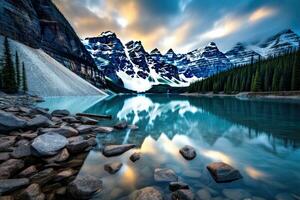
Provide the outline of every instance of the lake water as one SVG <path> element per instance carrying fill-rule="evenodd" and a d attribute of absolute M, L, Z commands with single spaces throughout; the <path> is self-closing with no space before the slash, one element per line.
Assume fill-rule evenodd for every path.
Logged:
<path fill-rule="evenodd" d="M 110 134 L 97 134 L 98 147 L 90 152 L 79 174 L 88 174 L 102 179 L 104 184 L 104 190 L 96 195 L 94 199 L 105 199 L 110 200 L 124 198 L 133 191 L 148 186 L 158 186 L 166 195 L 170 194 L 167 184 L 156 183 L 153 178 L 154 168 L 171 168 L 178 174 L 179 180 L 188 184 L 195 193 L 201 189 L 209 191 L 212 197 L 240 199 L 244 196 L 260 197 L 266 199 L 300 199 L 300 102 L 261 100 L 244 100 L 228 97 L 190 97 L 170 95 L 142 95 L 138 96 L 114 96 L 101 100 L 96 97 L 83 97 L 49 98 L 40 105 L 51 109 L 64 108 L 68 109 L 72 112 L 82 112 L 98 114 L 108 114 L 113 116 L 113 120 L 106 120 L 100 121 L 100 125 L 112 125 L 119 121 L 125 120 L 140 127 L 135 131 L 116 131 Z M 243 179 L 229 183 L 216 183 L 207 171 L 206 166 L 213 161 L 222 161 L 235 167 L 241 172 Z M 126 143 L 135 143 L 139 148 L 127 152 L 120 156 L 109 158 L 104 157 L 99 149 L 106 144 L 124 144 Z M 197 156 L 193 161 L 186 161 L 179 153 L 179 149 L 185 145 L 190 145 L 196 148 Z M 117 160 L 124 164 L 117 174 L 111 175 L 104 171 L 104 164 Z M 142 154 L 142 158 L 133 164 L 129 159 L 129 155 L 139 150 Z M 241 193 L 240 197 L 235 192 Z"/>

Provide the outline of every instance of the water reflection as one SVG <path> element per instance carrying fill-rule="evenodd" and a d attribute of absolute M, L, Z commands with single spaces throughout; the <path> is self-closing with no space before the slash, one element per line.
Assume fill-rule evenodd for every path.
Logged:
<path fill-rule="evenodd" d="M 128 130 L 115 132 L 111 134 L 102 134 L 97 136 L 99 145 L 129 143 L 136 143 L 140 147 L 127 152 L 121 156 L 110 158 L 106 158 L 97 150 L 90 152 L 80 173 L 93 175 L 102 179 L 104 183 L 104 191 L 98 194 L 94 199 L 119 199 L 126 196 L 136 189 L 151 185 L 155 185 L 161 188 L 165 193 L 169 193 L 167 184 L 158 184 L 153 181 L 153 170 L 158 167 L 170 167 L 179 175 L 181 181 L 188 183 L 195 192 L 202 188 L 208 188 L 214 197 L 224 197 L 223 189 L 230 188 L 239 188 L 248 190 L 251 194 L 273 200 L 278 193 L 288 193 L 292 195 L 300 195 L 298 188 L 300 187 L 300 150 L 299 146 L 300 142 L 300 104 L 291 102 L 251 101 L 228 98 L 206 98 L 175 96 L 152 95 L 150 96 L 117 96 L 103 100 L 86 108 L 84 112 L 98 114 L 109 114 L 115 117 L 112 121 L 101 121 L 100 124 L 111 125 L 121 120 L 126 120 L 130 123 L 137 125 L 139 129 L 135 131 Z M 225 184 L 216 184 L 206 170 L 206 165 L 214 161 L 222 161 L 230 164 L 239 169 L 244 178 L 241 180 Z M 196 147 L 197 157 L 191 161 L 184 160 L 178 151 L 182 147 L 187 144 Z M 122 168 L 116 175 L 109 175 L 104 169 L 104 164 L 113 161 L 120 161 L 124 164 Z M 129 159 L 130 155 L 139 150 L 142 154 L 142 159 L 133 164 Z"/>

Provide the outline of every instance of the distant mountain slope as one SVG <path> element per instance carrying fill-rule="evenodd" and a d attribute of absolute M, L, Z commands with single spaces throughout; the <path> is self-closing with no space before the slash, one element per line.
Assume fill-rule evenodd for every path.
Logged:
<path fill-rule="evenodd" d="M 266 39 L 259 42 L 253 44 L 249 43 L 238 43 L 230 50 L 224 54 L 231 60 L 232 64 L 237 65 L 249 63 L 251 60 L 252 55 L 256 61 L 259 55 L 265 58 L 271 56 L 278 55 L 284 53 L 289 50 L 299 48 L 300 38 L 296 33 L 289 29 L 280 32 Z"/>
<path fill-rule="evenodd" d="M 0 34 L 21 42 L 33 48 L 40 48 L 72 71 L 97 85 L 103 85 L 101 81 L 101 77 L 97 68 L 92 58 L 89 54 L 71 26 L 65 18 L 56 7 L 51 0 L 1 0 L 0 7 Z"/>
<path fill-rule="evenodd" d="M 25 66 L 28 84 L 29 93 L 32 94 L 42 96 L 76 96 L 99 95 L 107 95 L 103 92 L 65 67 L 46 53 L 41 49 L 35 49 L 13 40 L 9 40 L 10 46 L 13 53 L 17 50 L 21 61 L 25 63 Z M 4 37 L 0 36 L 0 43 L 2 47 Z M 2 58 L 3 52 L 3 48 L 0 48 L 0 55 Z"/>

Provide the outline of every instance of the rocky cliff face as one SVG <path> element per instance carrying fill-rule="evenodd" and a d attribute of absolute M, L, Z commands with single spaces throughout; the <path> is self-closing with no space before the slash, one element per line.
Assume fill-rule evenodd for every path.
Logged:
<path fill-rule="evenodd" d="M 65 66 L 74 72 L 88 80 L 93 81 L 96 85 L 102 82 L 100 73 L 92 58 L 68 22 L 52 2 L 51 0 L 2 0 L 0 6 L 0 34 L 21 42 L 33 48 L 40 48 L 50 55 Z"/>

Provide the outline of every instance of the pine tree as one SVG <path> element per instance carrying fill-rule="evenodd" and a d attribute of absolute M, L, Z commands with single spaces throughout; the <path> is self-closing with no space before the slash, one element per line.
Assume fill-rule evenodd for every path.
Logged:
<path fill-rule="evenodd" d="M 16 80 L 18 89 L 21 89 L 21 79 L 20 75 L 21 77 L 20 70 L 20 64 L 19 59 L 18 52 L 16 52 L 15 57 L 15 61 L 16 75 Z"/>
<path fill-rule="evenodd" d="M 4 63 L 2 71 L 2 86 L 4 91 L 8 93 L 16 93 L 18 90 L 16 81 L 15 76 L 15 72 L 11 54 L 11 52 L 8 39 L 5 36 L 4 45 Z"/>
<path fill-rule="evenodd" d="M 257 67 L 256 72 L 253 80 L 253 84 L 252 91 L 256 92 L 261 91 L 261 84 L 260 69 L 258 68 Z"/>
<path fill-rule="evenodd" d="M 28 90 L 27 81 L 25 66 L 24 61 L 22 64 L 22 87 L 23 85 L 22 89 L 25 94 Z"/>
<path fill-rule="evenodd" d="M 300 90 L 300 50 L 298 50 L 298 53 L 297 51 L 295 61 L 294 63 L 292 72 L 291 89 L 292 90 Z"/>

